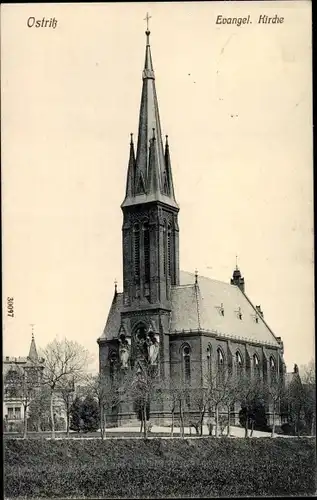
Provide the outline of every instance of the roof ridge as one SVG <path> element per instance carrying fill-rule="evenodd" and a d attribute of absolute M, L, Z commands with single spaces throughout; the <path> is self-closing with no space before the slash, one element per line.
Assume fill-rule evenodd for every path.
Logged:
<path fill-rule="evenodd" d="M 236 285 L 232 285 L 232 284 L 225 281 L 214 279 L 216 278 L 211 278 L 207 276 L 199 275 L 198 280 L 198 286 L 199 284 L 199 279 L 201 278 L 206 279 L 210 281 L 221 283 L 230 286 L 235 286 L 236 288 Z M 183 272 L 192 276 L 195 277 L 195 274 L 188 271 L 181 270 L 180 272 Z M 187 286 L 185 285 L 180 285 L 183 286 Z M 194 283 L 193 284 L 194 286 Z"/>

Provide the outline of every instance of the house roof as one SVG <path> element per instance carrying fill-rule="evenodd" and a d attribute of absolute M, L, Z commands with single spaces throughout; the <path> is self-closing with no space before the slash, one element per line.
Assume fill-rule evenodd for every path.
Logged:
<path fill-rule="evenodd" d="M 195 286 L 195 276 L 191 273 L 180 271 L 180 285 L 172 286 L 171 293 L 171 302 L 172 306 L 170 326 L 170 333 L 180 333 L 184 331 L 197 330 L 215 333 L 220 336 L 241 339 L 280 347 L 272 331 L 248 298 L 237 286 L 208 278 L 199 276 Z M 123 293 L 115 293 L 113 300 L 101 339 L 110 339 L 118 336 L 121 322 L 121 312 L 123 304 Z M 242 315 L 240 320 L 239 313 Z"/>

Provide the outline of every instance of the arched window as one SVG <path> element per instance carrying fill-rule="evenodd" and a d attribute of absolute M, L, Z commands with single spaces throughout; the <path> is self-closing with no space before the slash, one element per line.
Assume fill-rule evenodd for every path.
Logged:
<path fill-rule="evenodd" d="M 212 346 L 209 344 L 207 348 L 207 375 L 209 379 L 211 379 L 212 373 Z"/>
<path fill-rule="evenodd" d="M 191 351 L 189 346 L 185 345 L 182 349 L 183 361 L 183 369 L 184 381 L 186 385 L 189 385 L 191 380 L 191 362 L 190 357 Z"/>
<path fill-rule="evenodd" d="M 170 277 L 172 274 L 172 257 L 171 252 L 172 254 L 171 243 L 172 233 L 170 224 L 169 226 L 168 224 L 167 233 L 167 250 L 168 268 L 168 276 Z"/>
<path fill-rule="evenodd" d="M 134 224 L 133 231 L 133 252 L 134 270 L 134 274 L 136 283 L 140 283 L 140 231 L 139 224 Z"/>
<path fill-rule="evenodd" d="M 259 359 L 256 353 L 255 355 L 254 353 L 253 358 L 253 365 L 254 375 L 256 378 L 260 378 L 260 364 Z"/>
<path fill-rule="evenodd" d="M 269 361 L 270 367 L 271 382 L 275 382 L 277 378 L 276 364 L 275 359 L 271 356 Z"/>
<path fill-rule="evenodd" d="M 150 279 L 150 239 L 149 224 L 148 222 L 144 222 L 143 227 L 144 248 L 144 259 L 145 279 L 145 283 L 149 285 Z"/>
<path fill-rule="evenodd" d="M 217 350 L 217 369 L 218 379 L 219 383 L 222 383 L 224 380 L 224 368 L 225 370 L 224 363 L 224 357 L 223 352 L 220 347 Z"/>
<path fill-rule="evenodd" d="M 237 377 L 241 377 L 243 372 L 243 364 L 242 357 L 239 351 L 237 351 L 235 356 L 236 366 L 236 371 Z"/>

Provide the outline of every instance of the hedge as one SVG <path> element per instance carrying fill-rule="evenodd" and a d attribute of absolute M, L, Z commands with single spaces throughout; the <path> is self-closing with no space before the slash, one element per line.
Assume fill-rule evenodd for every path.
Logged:
<path fill-rule="evenodd" d="M 139 498 L 194 497 L 253 496 L 277 496 L 314 494 L 316 490 L 315 477 L 316 463 L 315 458 L 315 440 L 307 438 L 277 438 L 231 439 L 223 438 L 215 439 L 206 437 L 198 439 L 151 439 L 146 441 L 138 439 L 96 440 L 21 440 L 11 439 L 4 442 L 5 462 L 5 496 L 11 498 L 21 496 L 25 498 L 36 497 L 74 497 Z"/>

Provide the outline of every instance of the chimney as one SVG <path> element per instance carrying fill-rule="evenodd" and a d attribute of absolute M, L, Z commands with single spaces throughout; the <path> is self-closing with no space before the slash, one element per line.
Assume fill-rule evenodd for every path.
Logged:
<path fill-rule="evenodd" d="M 263 310 L 262 312 L 261 307 L 262 306 L 258 305 L 257 304 L 256 309 L 261 316 L 264 317 Z"/>

